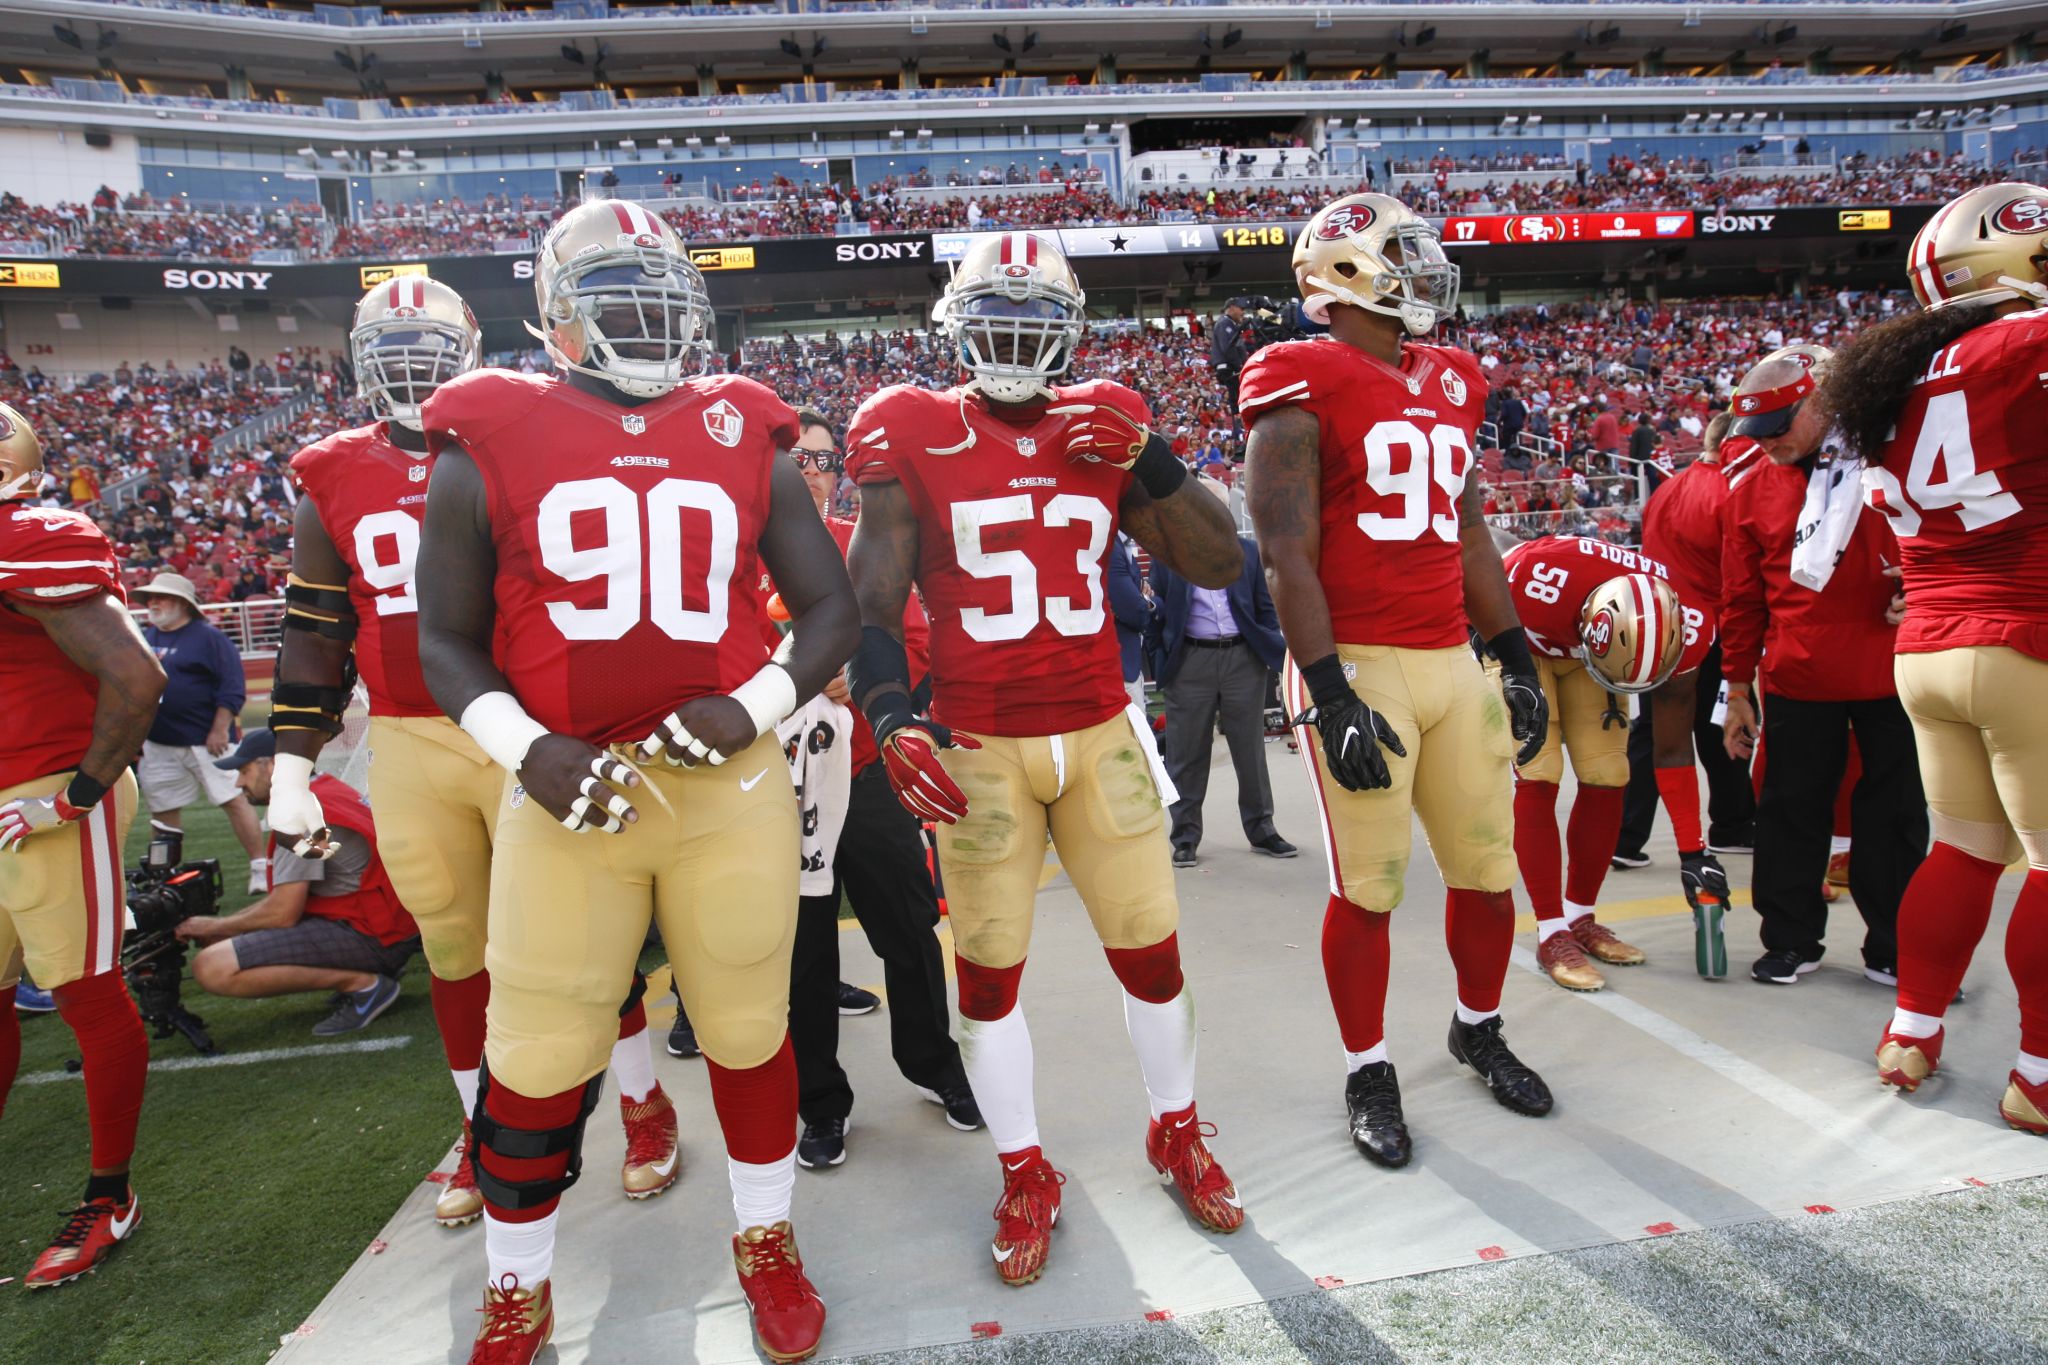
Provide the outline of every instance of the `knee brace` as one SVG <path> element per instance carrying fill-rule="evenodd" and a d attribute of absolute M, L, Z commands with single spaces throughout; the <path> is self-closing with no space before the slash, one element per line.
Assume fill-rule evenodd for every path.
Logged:
<path fill-rule="evenodd" d="M 489 1204 L 512 1210 L 532 1208 L 559 1197 L 579 1179 L 585 1127 L 601 1095 L 602 1072 L 585 1083 L 575 1119 L 565 1126 L 542 1130 L 520 1129 L 502 1125 L 488 1113 L 487 1103 L 491 1085 L 488 1062 L 479 1069 L 477 1098 L 471 1122 L 473 1137 L 485 1152 L 509 1160 L 542 1160 L 567 1153 L 567 1163 L 562 1175 L 523 1181 L 504 1181 L 489 1171 L 484 1161 L 473 1162 L 478 1188 Z"/>

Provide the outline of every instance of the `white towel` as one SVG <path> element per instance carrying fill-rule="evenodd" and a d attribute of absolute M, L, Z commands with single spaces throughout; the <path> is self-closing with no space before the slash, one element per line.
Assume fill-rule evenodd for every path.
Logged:
<path fill-rule="evenodd" d="M 1790 575 L 1794 582 L 1817 593 L 1826 587 L 1852 537 L 1862 508 L 1861 465 L 1854 461 L 1824 458 L 1814 466 L 1795 530 Z"/>
<path fill-rule="evenodd" d="M 850 792 L 852 713 L 847 707 L 830 701 L 821 694 L 777 726 L 796 790 L 801 818 L 801 865 L 800 894 L 810 896 L 829 894 L 833 887 L 836 849 L 848 809 Z"/>

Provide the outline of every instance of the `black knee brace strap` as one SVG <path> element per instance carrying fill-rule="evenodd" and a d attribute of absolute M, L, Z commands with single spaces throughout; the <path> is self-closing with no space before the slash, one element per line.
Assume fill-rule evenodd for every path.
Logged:
<path fill-rule="evenodd" d="M 349 703 L 351 689 L 307 683 L 275 683 L 272 692 L 273 712 L 268 726 L 274 731 L 297 729 L 317 730 L 331 737 L 339 734 L 343 727 L 343 715 Z"/>
<path fill-rule="evenodd" d="M 588 1119 L 600 1100 L 603 1074 L 592 1077 L 584 1088 L 578 1115 L 569 1125 L 549 1130 L 514 1129 L 500 1124 L 489 1115 L 485 1102 L 491 1085 L 487 1063 L 480 1067 L 476 1106 L 471 1118 L 472 1138 L 483 1151 L 495 1156 L 515 1160 L 539 1159 L 568 1152 L 568 1164 L 562 1176 L 519 1182 L 504 1181 L 491 1173 L 482 1159 L 472 1161 L 479 1191 L 489 1205 L 511 1210 L 531 1209 L 560 1196 L 580 1177 L 583 1138 Z"/>
<path fill-rule="evenodd" d="M 646 976 L 636 968 L 629 991 L 618 1012 L 622 1021 L 644 997 L 647 987 Z"/>

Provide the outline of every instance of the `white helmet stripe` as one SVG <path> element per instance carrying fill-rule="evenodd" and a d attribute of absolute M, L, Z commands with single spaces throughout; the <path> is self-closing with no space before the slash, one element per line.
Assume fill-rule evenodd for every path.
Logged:
<path fill-rule="evenodd" d="M 1631 683 L 1639 686 L 1647 684 L 1655 677 L 1661 661 L 1658 656 L 1663 636 L 1662 603 L 1649 578 L 1642 574 L 1631 574 L 1628 580 L 1635 604 L 1638 629 L 1636 654 L 1631 670 Z"/>

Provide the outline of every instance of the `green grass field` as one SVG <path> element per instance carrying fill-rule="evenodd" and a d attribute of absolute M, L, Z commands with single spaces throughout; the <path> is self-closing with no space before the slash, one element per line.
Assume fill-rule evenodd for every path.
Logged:
<path fill-rule="evenodd" d="M 133 1175 L 145 1209 L 141 1228 L 98 1273 L 72 1284 L 30 1295 L 19 1280 L 79 1197 L 89 1161 L 84 1091 L 76 1079 L 33 1085 L 32 1076 L 61 1070 L 76 1054 L 70 1034 L 55 1015 L 26 1017 L 21 1074 L 0 1124 L 0 1279 L 0 1360 L 28 1365 L 117 1365 L 127 1362 L 209 1365 L 263 1361 L 304 1318 L 454 1140 L 458 1116 L 430 1010 L 424 960 L 416 956 L 403 977 L 404 995 L 362 1038 L 410 1039 L 394 1050 L 151 1073 Z M 188 982 L 184 1003 L 207 1020 L 216 1042 L 228 1055 L 313 1046 L 310 1028 L 328 1009 L 325 996 L 236 1002 L 206 997 Z M 223 909 L 245 905 L 246 860 L 218 811 L 188 812 L 187 858 L 219 857 L 229 891 Z M 184 1039 L 152 1040 L 154 1060 L 194 1056 Z M 138 819 L 129 846 L 131 864 L 146 840 L 147 820 Z"/>

